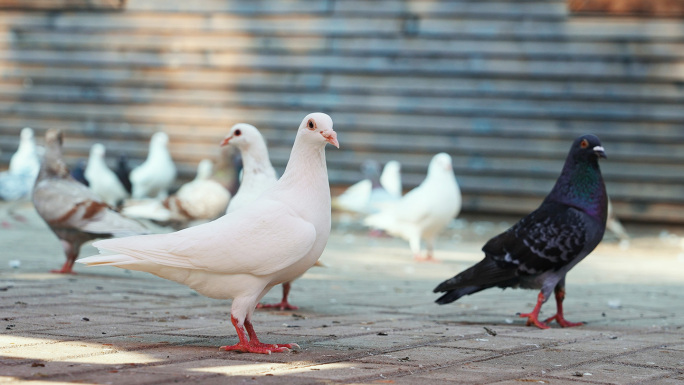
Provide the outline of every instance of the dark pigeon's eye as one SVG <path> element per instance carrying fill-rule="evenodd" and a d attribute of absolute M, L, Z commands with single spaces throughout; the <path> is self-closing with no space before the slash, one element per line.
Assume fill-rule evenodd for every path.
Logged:
<path fill-rule="evenodd" d="M 590 145 L 589 144 L 587 140 L 585 139 L 583 139 L 580 144 L 581 148 L 585 149 L 586 148 Z"/>
<path fill-rule="evenodd" d="M 308 128 L 311 130 L 313 130 L 315 127 L 313 120 L 309 120 L 307 124 Z"/>
<path fill-rule="evenodd" d="M 234 135 L 236 136 L 240 136 L 241 134 L 241 130 L 237 129 L 236 131 L 235 129 Z"/>

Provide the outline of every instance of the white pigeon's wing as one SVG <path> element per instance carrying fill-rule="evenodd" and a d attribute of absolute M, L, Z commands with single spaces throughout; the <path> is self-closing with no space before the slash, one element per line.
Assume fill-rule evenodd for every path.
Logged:
<path fill-rule="evenodd" d="M 309 252 L 316 239 L 316 232 L 314 226 L 297 215 L 288 207 L 279 202 L 270 200 L 261 200 L 257 206 L 253 204 L 235 212 L 208 223 L 192 227 L 173 233 L 104 240 L 94 243 L 95 247 L 108 252 L 127 255 L 142 260 L 162 265 L 191 269 L 200 269 L 225 274 L 240 274 L 267 275 L 286 268 L 295 263 Z"/>
<path fill-rule="evenodd" d="M 348 187 L 344 192 L 334 199 L 333 203 L 333 207 L 337 209 L 362 213 L 366 211 L 371 196 L 372 188 L 372 183 L 369 179 L 364 179 Z"/>
<path fill-rule="evenodd" d="M 412 190 L 404 196 L 402 198 L 397 205 L 392 207 L 396 220 L 404 222 L 417 223 L 429 216 L 432 211 L 431 208 L 438 203 L 431 200 L 425 185 L 421 185 Z"/>

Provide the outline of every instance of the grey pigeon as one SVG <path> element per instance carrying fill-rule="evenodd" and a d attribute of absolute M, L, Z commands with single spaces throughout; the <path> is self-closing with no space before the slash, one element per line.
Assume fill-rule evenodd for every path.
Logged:
<path fill-rule="evenodd" d="M 145 227 L 136 221 L 125 217 L 113 210 L 105 203 L 90 189 L 73 178 L 62 158 L 62 149 L 63 135 L 61 131 L 56 129 L 49 129 L 46 134 L 46 152 L 33 191 L 33 202 L 37 211 L 61 241 L 67 260 L 61 269 L 51 271 L 57 273 L 72 273 L 72 268 L 83 243 L 96 238 L 108 238 L 114 236 L 124 236 L 149 233 Z"/>
<path fill-rule="evenodd" d="M 607 211 L 607 194 L 597 159 L 607 157 L 598 138 L 593 135 L 584 135 L 575 140 L 566 159 L 563 169 L 553 188 L 539 208 L 523 218 L 509 229 L 488 241 L 482 249 L 486 255 L 483 260 L 452 278 L 443 282 L 433 290 L 446 293 L 435 301 L 440 304 L 447 304 L 460 298 L 491 287 L 541 289 L 536 306 L 530 313 L 520 314 L 520 317 L 527 318 L 527 326 L 533 324 L 542 329 L 548 328 L 547 322 L 555 320 L 563 327 L 579 326 L 583 323 L 570 323 L 564 319 L 562 305 L 565 294 L 565 274 L 593 250 L 602 239 L 606 227 Z M 548 299 L 554 290 L 558 313 L 542 322 L 537 319 L 543 303 Z"/>

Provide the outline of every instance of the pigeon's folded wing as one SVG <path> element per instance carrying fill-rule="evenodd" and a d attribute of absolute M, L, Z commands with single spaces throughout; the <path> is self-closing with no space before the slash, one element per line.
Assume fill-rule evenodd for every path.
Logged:
<path fill-rule="evenodd" d="M 224 216 L 212 222 L 188 228 L 175 233 L 132 237 L 99 241 L 92 245 L 105 251 L 105 256 L 95 256 L 81 261 L 87 263 L 101 259 L 106 264 L 106 254 L 123 254 L 133 258 L 121 264 L 147 261 L 161 265 L 190 269 L 198 269 L 225 274 L 240 274 L 267 275 L 284 269 L 300 260 L 312 247 L 316 239 L 316 230 L 312 224 L 302 219 L 288 207 L 279 202 L 270 200 L 261 200 L 258 205 L 249 205 L 229 215 Z"/>
<path fill-rule="evenodd" d="M 110 209 L 108 205 L 103 202 L 87 187 L 72 179 L 59 179 L 51 178 L 39 182 L 33 190 L 35 208 L 50 226 L 71 228 L 86 232 L 98 234 L 112 234 L 116 236 L 129 236 L 148 232 L 144 226 L 133 220 L 122 216 Z"/>
<path fill-rule="evenodd" d="M 521 274 L 538 274 L 545 271 L 556 270 L 566 265 L 575 257 L 581 254 L 586 242 L 587 232 L 587 224 L 584 213 L 576 209 L 557 204 L 546 204 L 524 218 L 511 229 L 490 240 L 482 249 L 485 253 L 491 257 L 502 267 L 516 267 Z"/>

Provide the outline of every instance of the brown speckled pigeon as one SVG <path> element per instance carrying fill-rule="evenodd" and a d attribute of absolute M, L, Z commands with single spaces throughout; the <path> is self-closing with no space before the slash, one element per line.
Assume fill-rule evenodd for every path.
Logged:
<path fill-rule="evenodd" d="M 38 213 L 46 222 L 62 243 L 67 260 L 60 270 L 53 270 L 54 273 L 72 273 L 72 268 L 83 243 L 96 238 L 108 238 L 114 236 L 124 236 L 148 233 L 147 229 L 138 222 L 123 216 L 112 209 L 87 187 L 77 181 L 71 176 L 67 167 L 62 158 L 62 149 L 63 135 L 61 131 L 56 129 L 49 129 L 46 134 L 46 152 L 33 191 L 33 203 Z"/>
<path fill-rule="evenodd" d="M 486 255 L 483 260 L 452 278 L 443 282 L 435 288 L 433 292 L 446 292 L 436 302 L 440 304 L 447 304 L 467 295 L 492 287 L 540 289 L 536 306 L 530 313 L 520 314 L 520 317 L 527 318 L 528 326 L 533 324 L 542 329 L 548 328 L 547 322 L 555 320 L 563 327 L 579 326 L 583 323 L 570 323 L 564 319 L 562 304 L 565 294 L 565 277 L 568 271 L 594 250 L 602 238 L 606 227 L 607 209 L 607 194 L 597 159 L 607 157 L 598 138 L 593 135 L 584 135 L 574 141 L 556 184 L 538 209 L 523 218 L 509 229 L 488 241 L 482 249 Z M 543 303 L 549 299 L 554 290 L 558 313 L 542 322 L 537 319 Z"/>

